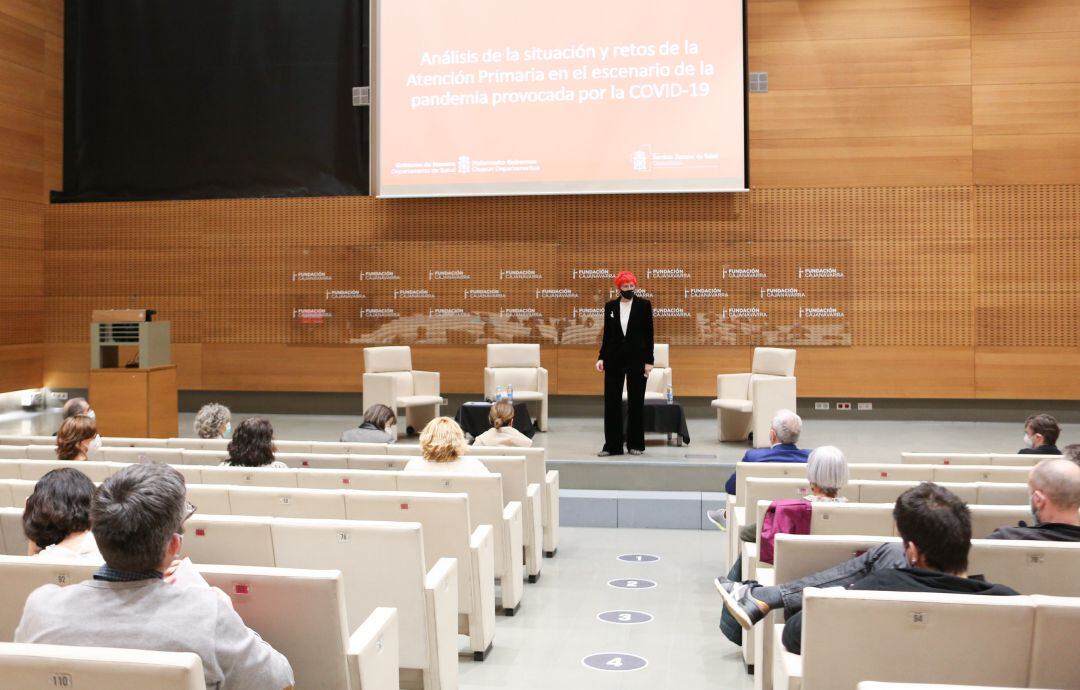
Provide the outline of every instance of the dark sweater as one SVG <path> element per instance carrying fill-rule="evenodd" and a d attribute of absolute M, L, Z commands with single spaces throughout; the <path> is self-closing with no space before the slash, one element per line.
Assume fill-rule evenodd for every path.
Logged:
<path fill-rule="evenodd" d="M 1014 540 L 1030 540 L 1064 542 L 1080 542 L 1080 526 L 1061 523 L 1039 523 L 1029 526 L 1022 521 L 1017 526 L 998 528 L 986 538 L 991 539 Z"/>
<path fill-rule="evenodd" d="M 1045 444 L 1037 447 L 1020 449 L 1017 454 L 1051 455 L 1061 455 L 1062 453 L 1054 444 Z"/>
<path fill-rule="evenodd" d="M 847 588 L 852 590 L 939 593 L 966 594 L 998 596 L 1015 596 L 1020 593 L 1004 585 L 989 583 L 982 576 L 962 577 L 916 567 L 878 570 Z M 782 642 L 789 652 L 797 654 L 801 653 L 801 623 L 802 613 L 801 611 L 788 620 L 783 630 Z"/>

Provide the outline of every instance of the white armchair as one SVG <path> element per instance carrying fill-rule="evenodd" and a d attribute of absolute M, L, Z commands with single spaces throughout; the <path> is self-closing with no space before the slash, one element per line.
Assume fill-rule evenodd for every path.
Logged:
<path fill-rule="evenodd" d="M 666 398 L 667 389 L 672 383 L 672 371 L 670 365 L 668 344 L 654 344 L 654 359 L 653 368 L 646 382 L 645 400 L 662 400 Z M 627 400 L 627 389 L 624 381 L 622 396 L 623 400 Z"/>
<path fill-rule="evenodd" d="M 538 429 L 545 432 L 548 430 L 548 371 L 541 364 L 539 344 L 487 344 L 487 365 L 484 371 L 484 394 L 486 399 L 493 400 L 497 386 L 513 385 L 514 401 L 539 402 Z"/>
<path fill-rule="evenodd" d="M 406 412 L 406 427 L 419 431 L 430 421 L 439 415 L 440 407 L 443 401 L 440 391 L 440 376 L 438 372 L 417 371 L 412 369 L 411 348 L 407 346 L 364 347 L 363 406 L 365 410 L 373 404 L 380 403 L 389 407 L 397 413 L 402 408 Z"/>
<path fill-rule="evenodd" d="M 796 379 L 794 375 L 796 351 L 792 349 L 758 347 L 754 351 L 751 373 L 723 374 L 717 376 L 717 398 L 710 404 L 717 410 L 718 434 L 720 442 L 745 440 L 753 432 L 754 447 L 767 447 L 769 443 L 769 431 L 772 420 L 778 410 L 785 409 L 794 410 L 796 405 Z"/>

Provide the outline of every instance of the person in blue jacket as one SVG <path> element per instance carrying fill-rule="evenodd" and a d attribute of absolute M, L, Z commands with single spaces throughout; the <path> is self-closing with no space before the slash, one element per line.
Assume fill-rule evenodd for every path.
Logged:
<path fill-rule="evenodd" d="M 780 409 L 773 419 L 770 430 L 770 447 L 749 449 L 742 458 L 742 462 L 773 462 L 806 463 L 811 449 L 801 449 L 796 446 L 802 429 L 802 419 L 792 410 Z M 707 518 L 721 529 L 726 529 L 725 509 L 717 509 L 707 513 Z M 736 495 L 736 476 L 733 472 L 725 486 L 726 493 Z"/>

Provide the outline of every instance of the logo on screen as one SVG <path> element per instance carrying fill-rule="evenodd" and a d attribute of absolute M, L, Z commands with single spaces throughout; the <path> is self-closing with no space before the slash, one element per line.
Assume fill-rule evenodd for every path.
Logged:
<path fill-rule="evenodd" d="M 400 280 L 400 277 L 394 271 L 365 271 L 360 273 L 359 279 L 364 280 Z"/>
<path fill-rule="evenodd" d="M 504 299 L 506 295 L 497 289 L 466 289 L 463 296 L 467 299 Z"/>
<path fill-rule="evenodd" d="M 651 299 L 654 297 L 654 293 L 651 292 L 639 286 L 640 287 L 635 288 L 635 295 L 642 298 Z M 614 299 L 620 295 L 619 291 L 612 288 L 608 290 L 609 299 Z"/>
<path fill-rule="evenodd" d="M 747 308 L 726 308 L 721 311 L 721 320 L 736 319 L 754 319 L 767 318 L 767 313 L 756 307 L 751 307 Z"/>
<path fill-rule="evenodd" d="M 684 290 L 684 299 L 690 299 L 697 298 L 701 299 L 724 298 L 730 296 L 722 288 L 689 288 Z"/>
<path fill-rule="evenodd" d="M 756 268 L 737 268 L 724 266 L 722 270 L 722 278 L 747 278 L 751 279 L 762 278 L 766 278 L 768 275 Z"/>
<path fill-rule="evenodd" d="M 504 318 L 513 320 L 518 319 L 523 319 L 542 318 L 542 313 L 532 308 L 513 308 L 511 309 L 505 309 L 501 310 L 500 315 Z"/>
<path fill-rule="evenodd" d="M 659 269 L 653 268 L 649 268 L 646 272 L 646 278 L 673 279 L 687 279 L 692 276 L 682 268 Z"/>
<path fill-rule="evenodd" d="M 681 307 L 676 307 L 672 308 L 653 308 L 653 314 L 655 318 L 688 318 L 692 315 Z"/>
<path fill-rule="evenodd" d="M 533 269 L 519 269 L 515 270 L 500 270 L 499 276 L 500 280 L 538 280 L 543 278 L 543 276 Z"/>
<path fill-rule="evenodd" d="M 429 271 L 428 276 L 429 280 L 472 280 L 472 276 L 461 270 L 443 270 L 441 271 Z"/>
<path fill-rule="evenodd" d="M 614 276 L 609 269 L 572 269 L 572 279 L 613 279 Z"/>
<path fill-rule="evenodd" d="M 466 311 L 461 308 L 437 308 L 429 310 L 429 318 L 442 317 L 454 317 L 466 315 Z"/>
<path fill-rule="evenodd" d="M 846 274 L 834 267 L 819 267 L 817 268 L 798 268 L 798 278 L 844 278 Z"/>
<path fill-rule="evenodd" d="M 331 317 L 332 313 L 324 309 L 308 308 L 293 309 L 293 318 L 298 320 L 304 324 L 319 324 L 324 322 L 324 320 Z"/>
<path fill-rule="evenodd" d="M 826 308 L 799 308 L 799 318 L 812 319 L 842 319 L 846 315 L 841 311 L 832 307 Z"/>
<path fill-rule="evenodd" d="M 798 299 L 806 297 L 806 294 L 797 288 L 761 288 L 759 291 L 759 297 L 768 299 L 775 298 L 793 298 Z"/>
<path fill-rule="evenodd" d="M 394 299 L 432 299 L 436 296 L 426 289 L 403 289 L 394 291 Z"/>
<path fill-rule="evenodd" d="M 320 271 L 318 272 L 294 272 L 292 275 L 292 282 L 301 281 L 328 281 L 332 279 L 327 273 Z"/>
<path fill-rule="evenodd" d="M 604 310 L 602 307 L 578 308 L 577 307 L 572 309 L 572 318 L 599 317 L 603 317 Z"/>
<path fill-rule="evenodd" d="M 535 298 L 540 299 L 570 299 L 577 298 L 579 295 L 570 289 L 537 289 L 535 292 Z"/>
<path fill-rule="evenodd" d="M 361 308 L 359 311 L 359 317 L 363 319 L 394 319 L 399 318 L 398 312 L 391 308 Z"/>
<path fill-rule="evenodd" d="M 366 299 L 366 295 L 357 290 L 328 290 L 325 294 L 326 299 Z"/>

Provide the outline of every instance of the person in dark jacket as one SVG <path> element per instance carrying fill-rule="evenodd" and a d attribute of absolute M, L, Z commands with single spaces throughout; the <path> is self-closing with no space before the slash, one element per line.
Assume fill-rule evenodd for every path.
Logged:
<path fill-rule="evenodd" d="M 1028 485 L 1031 492 L 1031 510 L 1035 520 L 1035 525 L 1028 525 L 1023 522 L 1016 526 L 998 528 L 986 538 L 994 539 L 1080 542 L 1080 465 L 1066 459 L 1049 459 L 1041 462 L 1033 468 L 1029 476 Z"/>
<path fill-rule="evenodd" d="M 598 455 L 604 457 L 623 454 L 624 439 L 629 454 L 641 455 L 645 449 L 643 422 L 644 397 L 647 379 L 653 367 L 654 359 L 653 317 L 651 302 L 635 294 L 638 281 L 632 272 L 622 271 L 616 276 L 615 283 L 620 295 L 618 299 L 607 302 L 604 309 L 604 323 L 601 345 L 595 368 L 604 375 L 604 421 L 605 443 Z M 627 393 L 627 421 L 624 438 L 622 403 L 624 381 Z"/>
<path fill-rule="evenodd" d="M 1060 434 L 1060 427 L 1056 419 L 1048 414 L 1037 414 L 1029 417 L 1025 422 L 1024 447 L 1017 452 L 1021 454 L 1052 455 L 1062 455 L 1061 450 L 1055 445 Z"/>
<path fill-rule="evenodd" d="M 967 570 L 971 536 L 971 517 L 967 505 L 953 493 L 935 484 L 924 483 L 901 494 L 894 508 L 894 519 L 902 542 L 905 564 L 900 567 L 878 571 L 848 586 L 853 590 L 969 594 L 995 596 L 1015 596 L 1019 593 L 1004 585 L 989 583 L 979 576 L 968 577 Z M 802 611 L 785 622 L 782 639 L 785 649 L 798 655 L 801 650 Z"/>

